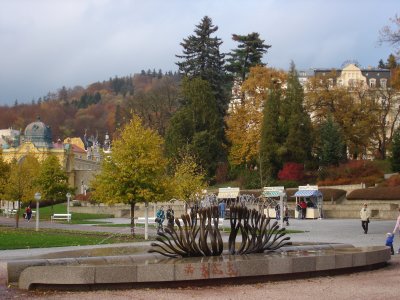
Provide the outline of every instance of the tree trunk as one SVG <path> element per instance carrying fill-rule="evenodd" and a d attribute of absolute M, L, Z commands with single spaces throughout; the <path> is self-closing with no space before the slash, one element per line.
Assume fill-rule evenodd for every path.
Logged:
<path fill-rule="evenodd" d="M 16 228 L 19 228 L 19 218 L 20 210 L 21 202 L 19 199 L 18 203 L 18 207 L 17 212 L 15 216 L 16 224 Z"/>
<path fill-rule="evenodd" d="M 131 233 L 133 237 L 135 235 L 135 231 L 134 216 L 135 201 L 132 201 L 131 204 L 131 213 L 130 211 L 131 219 Z"/>

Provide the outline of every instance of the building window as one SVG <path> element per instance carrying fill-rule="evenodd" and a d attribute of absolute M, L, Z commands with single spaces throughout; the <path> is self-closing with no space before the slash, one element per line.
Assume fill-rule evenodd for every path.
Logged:
<path fill-rule="evenodd" d="M 337 84 L 338 86 L 342 86 L 343 84 L 342 79 L 338 79 Z"/>
<path fill-rule="evenodd" d="M 380 79 L 380 84 L 381 88 L 386 88 L 387 86 L 387 80 L 385 79 Z"/>
<path fill-rule="evenodd" d="M 369 85 L 371 88 L 375 88 L 376 86 L 376 79 L 372 78 L 369 80 Z"/>
<path fill-rule="evenodd" d="M 329 88 L 333 88 L 333 84 L 334 82 L 332 78 L 329 78 L 328 81 Z"/>

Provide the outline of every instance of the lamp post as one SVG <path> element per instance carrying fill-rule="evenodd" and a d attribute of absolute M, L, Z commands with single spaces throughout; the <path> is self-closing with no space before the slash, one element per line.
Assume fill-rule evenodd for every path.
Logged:
<path fill-rule="evenodd" d="M 70 205 L 71 193 L 68 192 L 66 195 L 67 199 L 67 213 L 69 216 L 70 212 Z M 68 222 L 70 222 L 70 218 L 68 216 Z"/>
<path fill-rule="evenodd" d="M 35 192 L 34 198 L 36 201 L 36 231 L 39 231 L 39 202 L 41 198 L 41 195 L 38 191 L 36 194 Z"/>

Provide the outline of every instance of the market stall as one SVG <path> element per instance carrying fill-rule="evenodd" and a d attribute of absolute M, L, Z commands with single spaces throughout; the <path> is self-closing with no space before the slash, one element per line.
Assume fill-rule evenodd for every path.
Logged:
<path fill-rule="evenodd" d="M 226 188 L 219 188 L 218 195 L 217 197 L 218 201 L 220 216 L 222 218 L 229 218 L 230 214 L 230 206 L 237 202 L 239 197 L 240 192 L 240 188 L 234 187 L 228 187 Z"/>
<path fill-rule="evenodd" d="M 276 214 L 277 208 L 281 208 L 280 200 L 281 202 L 281 195 L 283 198 L 283 206 L 284 208 L 287 204 L 287 196 L 285 190 L 283 186 L 277 186 L 273 187 L 264 187 L 262 194 L 263 198 L 265 199 L 264 203 L 264 213 L 267 217 L 272 218 L 276 218 Z"/>
<path fill-rule="evenodd" d="M 315 219 L 317 218 L 321 219 L 323 216 L 322 208 L 323 202 L 323 194 L 318 190 L 318 186 L 306 185 L 308 186 L 299 186 L 297 192 L 293 195 L 296 199 L 296 203 L 295 218 Z M 305 216 L 302 216 L 302 211 L 300 207 L 304 205 L 305 202 Z"/>

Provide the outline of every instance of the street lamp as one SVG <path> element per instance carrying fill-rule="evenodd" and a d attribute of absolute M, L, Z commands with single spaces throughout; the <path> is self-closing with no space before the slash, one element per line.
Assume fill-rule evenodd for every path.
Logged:
<path fill-rule="evenodd" d="M 36 231 L 39 231 L 39 202 L 41 198 L 41 195 L 38 191 L 36 194 L 35 192 L 34 198 L 36 201 Z"/>
<path fill-rule="evenodd" d="M 69 216 L 70 212 L 70 205 L 71 193 L 68 192 L 66 195 L 67 199 L 67 212 L 68 216 Z M 68 223 L 69 221 L 70 223 L 70 218 L 68 217 Z"/>

